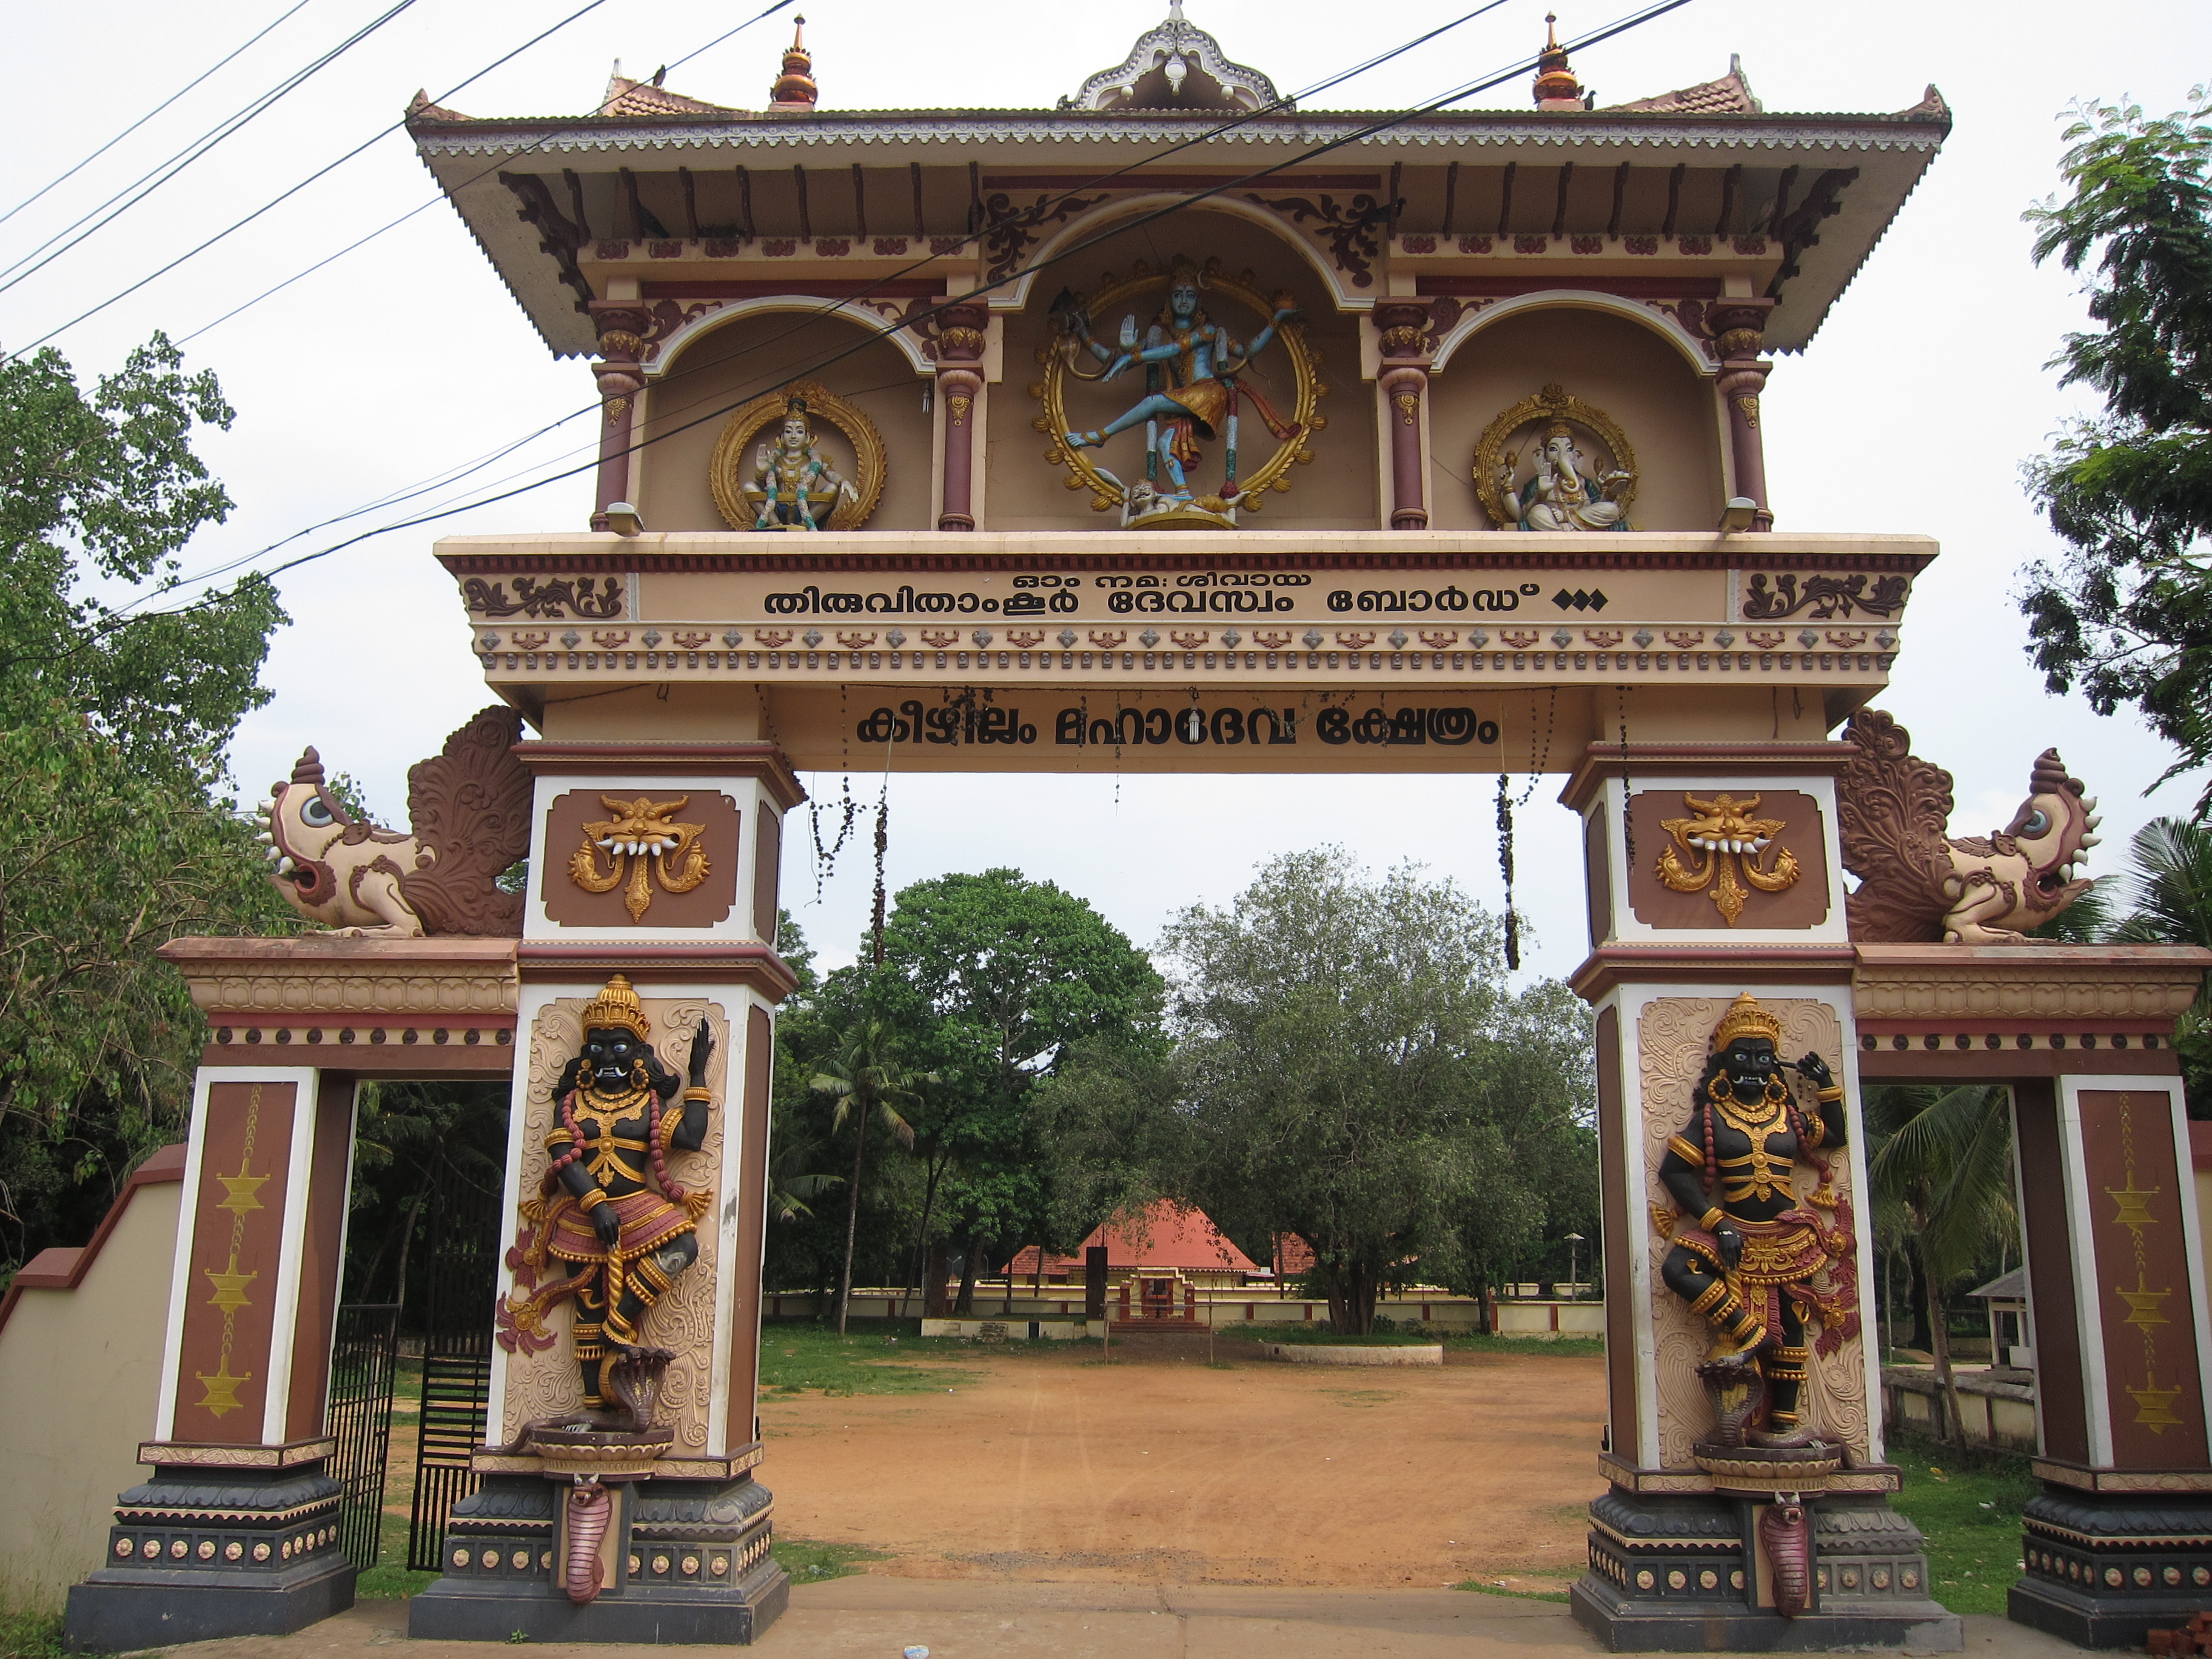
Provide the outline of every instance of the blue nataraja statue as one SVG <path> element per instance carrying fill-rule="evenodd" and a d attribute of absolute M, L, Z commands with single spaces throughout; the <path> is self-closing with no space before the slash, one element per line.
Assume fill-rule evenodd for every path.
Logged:
<path fill-rule="evenodd" d="M 1278 295 L 1269 320 L 1249 343 L 1241 346 L 1199 306 L 1203 276 L 1192 262 L 1178 258 L 1172 268 L 1166 300 L 1139 343 L 1136 319 L 1124 318 L 1116 350 L 1091 337 L 1088 315 L 1071 301 L 1061 315 L 1064 330 L 1107 368 L 1096 380 L 1112 380 L 1134 363 L 1146 367 L 1147 391 L 1143 399 L 1100 428 L 1063 434 L 1069 448 L 1095 447 L 1142 422 L 1146 427 L 1146 483 L 1127 493 L 1128 521 L 1155 515 L 1204 516 L 1234 523 L 1240 399 L 1249 399 L 1278 440 L 1299 435 L 1297 425 L 1282 421 L 1255 387 L 1240 383 L 1238 374 L 1274 340 L 1279 325 L 1299 315 L 1287 295 Z M 1200 501 L 1194 495 L 1188 470 L 1203 457 L 1197 441 L 1223 439 L 1224 481 L 1218 496 Z M 1163 471 L 1170 489 L 1158 487 Z"/>

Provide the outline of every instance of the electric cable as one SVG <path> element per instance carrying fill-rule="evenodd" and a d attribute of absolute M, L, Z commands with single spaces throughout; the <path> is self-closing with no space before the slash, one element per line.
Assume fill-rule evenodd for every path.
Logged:
<path fill-rule="evenodd" d="M 804 375 L 816 374 L 896 331 L 1074 257 L 1102 241 L 1187 210 L 1193 205 L 1413 121 L 1527 73 L 1539 64 L 1536 58 L 1527 58 L 1483 78 L 1463 84 L 1428 101 L 1350 131 L 1289 158 L 1107 228 L 1093 236 L 958 296 L 952 296 L 896 323 L 864 331 L 861 340 L 772 382 L 781 386 Z M 249 580 L 266 581 L 380 536 L 459 516 L 596 470 L 597 458 L 525 484 L 428 514 L 386 524 L 254 574 Z M 1567 52 L 1586 51 L 1691 3 L 1691 0 L 1656 0 L 1623 18 L 1565 44 Z M 726 414 L 758 393 L 739 396 L 707 414 L 640 441 L 632 449 L 645 448 Z M 210 593 L 170 611 L 144 613 L 152 617 L 173 617 L 201 607 L 220 597 Z M 88 630 L 84 641 L 137 619 L 119 616 L 109 628 Z"/>
<path fill-rule="evenodd" d="M 380 227 L 290 276 L 177 340 L 176 344 L 183 345 L 228 321 L 447 199 L 449 192 L 441 191 Z M 796 3 L 798 0 L 775 0 L 775 3 L 702 46 L 662 67 L 661 74 L 692 61 L 759 21 Z M 542 148 L 556 136 L 549 134 L 526 149 L 463 181 L 456 189 L 465 189 L 494 171 Z"/>
<path fill-rule="evenodd" d="M 416 0 L 397 0 L 388 9 L 210 129 L 0 270 L 9 280 L 0 283 L 0 292 L 5 292 L 105 228 L 302 85 L 415 3 Z M 104 212 L 107 215 L 68 241 L 62 240 Z"/>
<path fill-rule="evenodd" d="M 155 270 L 39 337 L 10 356 L 33 349 L 165 276 L 260 217 L 405 125 L 404 116 L 310 174 L 235 222 L 180 254 Z M 608 0 L 589 0 L 578 9 L 454 85 L 432 101 L 441 102 L 604 4 Z M 416 0 L 399 0 L 395 10 L 414 3 Z"/>
<path fill-rule="evenodd" d="M 1257 118 L 1295 105 L 1393 59 L 1504 4 L 1509 0 L 1487 0 L 1486 3 L 1350 68 L 1246 112 L 1202 133 L 1165 148 L 1060 192 L 1027 211 L 1035 214 L 1047 211 L 1080 193 L 1216 138 Z M 540 148 L 558 135 L 550 133 L 526 148 L 508 155 L 365 237 L 295 275 L 179 340 L 182 345 L 445 198 Z M 762 342 L 762 349 L 790 337 L 845 303 L 927 265 L 937 256 L 932 253 L 887 275 L 867 278 L 848 293 L 821 307 L 801 313 L 797 323 Z M 304 528 L 277 543 L 185 580 L 185 585 L 213 579 L 316 531 L 390 503 L 395 497 L 388 496 Z M 512 445 L 495 450 L 482 465 L 488 465 L 545 432 L 602 407 L 596 398 Z M 680 66 L 796 0 L 778 0 L 778 3 L 666 67 Z M 456 475 L 451 468 L 419 489 L 411 489 L 395 499 L 410 499 L 437 487 L 439 479 L 451 481 Z M 596 443 L 567 451 L 550 459 L 557 460 L 569 454 L 596 453 Z M 987 234 L 980 229 L 963 237 L 963 246 Z"/>
<path fill-rule="evenodd" d="M 154 118 L 268 35 L 307 5 L 312 0 L 297 0 L 289 9 L 205 70 L 48 183 L 0 215 L 0 224 L 40 199 Z"/>

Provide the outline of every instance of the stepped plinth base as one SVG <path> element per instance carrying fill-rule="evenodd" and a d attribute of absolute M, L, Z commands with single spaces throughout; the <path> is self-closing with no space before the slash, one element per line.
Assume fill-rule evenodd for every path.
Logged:
<path fill-rule="evenodd" d="M 1647 1493 L 1614 1487 L 1590 1504 L 1589 1569 L 1570 1594 L 1573 1616 L 1611 1651 L 1809 1651 L 1855 1648 L 1909 1648 L 1921 1652 L 1957 1650 L 1964 1641 L 1960 1619 L 1929 1597 L 1923 1539 L 1880 1492 L 1823 1493 L 1808 1479 L 1802 1498 L 1812 1516 L 1809 1603 L 1802 1613 L 1785 1618 L 1773 1606 L 1773 1574 L 1759 1542 L 1759 1498 L 1737 1493 Z"/>
<path fill-rule="evenodd" d="M 563 1482 L 542 1474 L 494 1474 L 477 1493 L 454 1504 L 441 1545 L 442 1576 L 410 1601 L 408 1634 L 416 1638 L 492 1641 L 747 1644 L 757 1639 L 784 1610 L 790 1581 L 770 1555 L 769 1491 L 749 1478 L 705 1481 L 653 1478 L 624 1481 L 602 1549 L 603 1584 L 595 1599 L 579 1606 L 568 1595 L 558 1534 Z"/>
<path fill-rule="evenodd" d="M 2023 1510 L 2025 1575 L 2009 1591 L 2007 1613 L 2015 1621 L 2090 1649 L 2142 1648 L 2149 1631 L 2177 1628 L 2212 1602 L 2212 1492 L 2160 1489 L 2192 1480 L 2188 1474 L 2133 1477 L 2137 1490 L 2084 1490 L 2045 1479 L 2045 1488 Z M 2097 1484 L 2124 1485 L 2130 1478 L 2106 1474 Z"/>

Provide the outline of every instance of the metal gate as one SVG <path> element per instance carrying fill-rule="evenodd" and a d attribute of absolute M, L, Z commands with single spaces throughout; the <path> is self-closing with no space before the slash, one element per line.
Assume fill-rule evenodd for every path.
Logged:
<path fill-rule="evenodd" d="M 364 1571 L 376 1565 L 382 1520 L 398 1346 L 398 1304 L 341 1305 L 337 1311 L 331 1363 L 328 1432 L 337 1443 L 330 1473 L 341 1484 L 340 1543 L 346 1559 Z"/>
<path fill-rule="evenodd" d="M 427 1213 L 428 1256 L 420 1308 L 423 1364 L 416 1477 L 411 1508 L 408 1559 L 410 1570 L 441 1571 L 441 1542 L 453 1503 L 476 1491 L 480 1479 L 470 1469 L 471 1455 L 483 1431 L 489 1403 L 498 1253 L 499 1191 L 447 1163 L 435 1180 Z"/>

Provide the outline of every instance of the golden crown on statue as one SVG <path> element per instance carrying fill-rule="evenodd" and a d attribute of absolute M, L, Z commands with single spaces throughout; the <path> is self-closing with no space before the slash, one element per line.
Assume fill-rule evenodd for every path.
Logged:
<path fill-rule="evenodd" d="M 1763 1007 L 1749 992 L 1740 994 L 1714 1030 L 1710 1051 L 1717 1054 L 1741 1037 L 1761 1035 L 1778 1048 L 1783 1038 L 1780 1020 Z"/>
<path fill-rule="evenodd" d="M 627 1028 L 642 1042 L 649 1038 L 649 1028 L 639 999 L 625 975 L 617 975 L 609 981 L 603 991 L 584 1008 L 580 1025 L 585 1030 Z"/>

